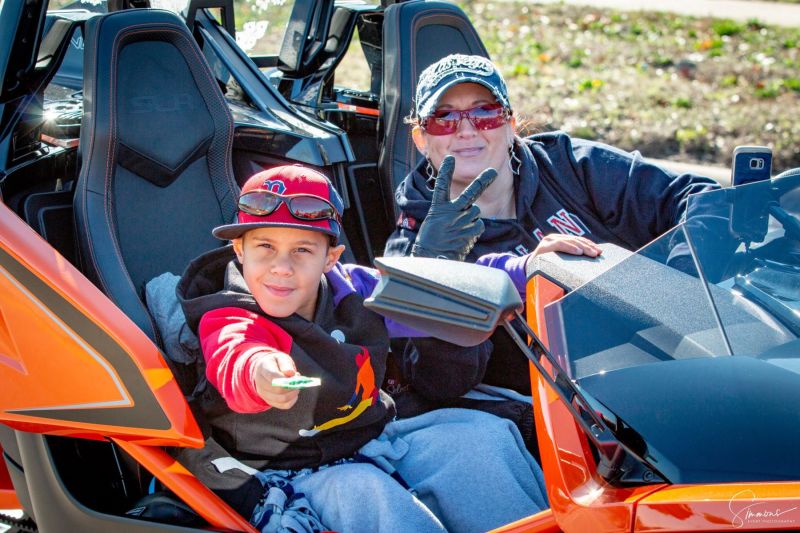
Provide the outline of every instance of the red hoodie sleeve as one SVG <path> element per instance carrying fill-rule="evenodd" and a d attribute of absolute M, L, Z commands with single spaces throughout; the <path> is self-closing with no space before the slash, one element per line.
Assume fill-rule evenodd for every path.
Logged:
<path fill-rule="evenodd" d="M 240 308 L 228 307 L 213 310 L 204 314 L 199 322 L 198 335 L 206 364 L 206 374 L 209 381 L 219 392 L 233 411 L 241 413 L 255 413 L 263 411 L 271 407 L 256 392 L 254 373 L 258 360 L 267 355 L 278 351 L 289 354 L 291 347 L 291 337 L 283 330 L 263 317 Z"/>

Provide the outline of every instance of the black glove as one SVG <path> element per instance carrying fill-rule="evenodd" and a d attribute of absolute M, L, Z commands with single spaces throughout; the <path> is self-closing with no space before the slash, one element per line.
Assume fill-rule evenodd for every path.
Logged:
<path fill-rule="evenodd" d="M 480 217 L 480 210 L 474 203 L 497 176 L 496 170 L 492 168 L 485 169 L 455 200 L 450 201 L 450 187 L 456 159 L 449 155 L 444 158 L 437 176 L 430 209 L 420 228 L 417 238 L 412 248 L 411 255 L 418 257 L 437 257 L 462 261 L 471 250 L 477 240 L 484 230 L 484 225 Z"/>

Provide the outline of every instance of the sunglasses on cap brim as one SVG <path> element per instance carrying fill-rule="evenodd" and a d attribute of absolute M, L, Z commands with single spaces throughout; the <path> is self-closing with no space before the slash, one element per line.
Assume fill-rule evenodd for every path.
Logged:
<path fill-rule="evenodd" d="M 431 135 L 448 135 L 456 132 L 462 120 L 466 117 L 476 129 L 484 131 L 498 128 L 509 122 L 512 112 L 499 103 L 479 106 L 465 110 L 444 109 L 435 111 L 421 122 L 421 126 L 425 132 Z"/>
<path fill-rule="evenodd" d="M 258 189 L 247 192 L 239 197 L 238 209 L 245 213 L 256 216 L 267 216 L 273 213 L 283 202 L 291 214 L 295 219 L 308 221 L 333 220 L 341 224 L 341 216 L 333 205 L 325 199 L 318 196 L 308 194 L 282 195 L 271 191 Z"/>

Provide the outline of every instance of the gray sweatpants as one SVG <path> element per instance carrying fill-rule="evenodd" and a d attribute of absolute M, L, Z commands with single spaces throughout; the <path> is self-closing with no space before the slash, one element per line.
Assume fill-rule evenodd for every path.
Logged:
<path fill-rule="evenodd" d="M 409 532 L 448 531 L 456 533 L 485 531 L 535 513 L 548 507 L 541 469 L 526 450 L 516 426 L 511 422 L 480 411 L 461 409 L 442 409 L 388 424 L 381 435 L 364 446 L 360 451 L 381 465 L 384 470 L 368 463 L 347 463 L 296 477 L 292 481 L 295 490 L 304 493 L 326 527 L 342 533 Z M 411 487 L 415 496 L 386 473 L 396 470 Z"/>

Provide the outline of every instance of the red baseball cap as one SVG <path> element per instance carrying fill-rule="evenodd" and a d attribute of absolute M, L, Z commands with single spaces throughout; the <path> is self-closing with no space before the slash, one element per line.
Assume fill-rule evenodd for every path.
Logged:
<path fill-rule="evenodd" d="M 343 210 L 343 203 L 340 196 L 326 176 L 315 170 L 297 164 L 275 167 L 262 171 L 250 177 L 241 189 L 240 198 L 250 192 L 260 190 L 269 191 L 282 196 L 309 195 L 323 199 L 333 206 L 340 221 Z M 297 219 L 291 212 L 285 200 L 272 212 L 267 215 L 253 215 L 237 209 L 237 222 L 216 227 L 211 231 L 215 237 L 226 240 L 238 238 L 251 229 L 263 227 L 283 227 L 316 231 L 330 235 L 338 241 L 341 230 L 340 222 L 331 218 L 316 220 Z"/>

